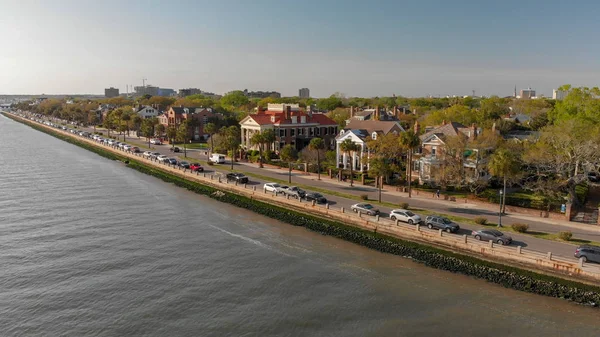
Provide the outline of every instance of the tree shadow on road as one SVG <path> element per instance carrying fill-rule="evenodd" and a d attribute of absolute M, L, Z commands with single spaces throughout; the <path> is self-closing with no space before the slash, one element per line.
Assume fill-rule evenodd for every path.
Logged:
<path fill-rule="evenodd" d="M 451 212 L 465 214 L 477 215 L 498 216 L 498 212 L 491 211 L 487 210 L 476 209 L 460 208 L 449 208 L 448 211 Z M 508 214 L 502 214 L 505 216 Z"/>

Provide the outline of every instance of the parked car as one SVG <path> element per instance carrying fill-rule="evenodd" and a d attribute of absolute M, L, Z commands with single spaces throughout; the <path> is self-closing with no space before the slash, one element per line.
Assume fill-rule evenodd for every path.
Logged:
<path fill-rule="evenodd" d="M 131 147 L 130 151 L 134 153 L 140 153 L 140 151 L 139 147 L 134 147 L 136 146 L 132 147 Z"/>
<path fill-rule="evenodd" d="M 229 173 L 226 175 L 226 179 L 229 181 L 236 181 L 241 184 L 248 183 L 248 177 L 241 173 Z"/>
<path fill-rule="evenodd" d="M 319 204 L 325 204 L 327 203 L 327 199 L 322 195 L 319 193 L 314 192 L 312 193 L 307 193 L 304 198 L 308 201 L 314 201 Z"/>
<path fill-rule="evenodd" d="M 298 199 L 304 198 L 306 194 L 306 192 L 300 188 L 296 186 L 291 186 L 282 191 L 284 195 L 290 195 L 290 196 L 295 198 Z"/>
<path fill-rule="evenodd" d="M 161 139 L 152 139 L 151 138 L 150 143 L 156 145 L 160 145 L 163 143 L 159 140 Z"/>
<path fill-rule="evenodd" d="M 359 203 L 352 205 L 351 208 L 355 213 L 364 213 L 372 216 L 379 215 L 380 213 L 379 209 L 376 208 L 372 205 L 368 203 Z"/>
<path fill-rule="evenodd" d="M 169 150 L 172 152 L 178 153 L 179 151 L 180 153 L 180 148 L 178 147 L 171 147 Z"/>
<path fill-rule="evenodd" d="M 224 164 L 225 162 L 225 155 L 216 153 L 212 153 L 214 154 L 211 154 L 210 161 L 216 164 Z"/>
<path fill-rule="evenodd" d="M 151 158 L 152 152 L 150 151 L 146 151 L 144 152 L 143 152 L 142 156 L 147 158 Z"/>
<path fill-rule="evenodd" d="M 576 249 L 574 256 L 577 258 L 581 258 L 585 262 L 593 262 L 600 263 L 600 247 L 596 246 L 588 245 L 582 245 Z"/>
<path fill-rule="evenodd" d="M 126 144 L 122 146 L 123 150 L 128 151 L 129 151 L 133 148 L 131 147 L 133 146 Z"/>
<path fill-rule="evenodd" d="M 281 187 L 281 185 L 277 183 L 266 183 L 263 185 L 263 189 L 268 192 L 277 192 Z"/>
<path fill-rule="evenodd" d="M 166 162 L 164 163 L 168 162 L 168 157 L 165 155 L 159 155 L 156 157 L 157 161 L 162 162 Z"/>
<path fill-rule="evenodd" d="M 433 229 L 441 229 L 450 233 L 456 233 L 461 227 L 447 218 L 440 216 L 427 216 L 426 219 L 426 224 L 428 228 Z"/>
<path fill-rule="evenodd" d="M 478 240 L 488 241 L 492 240 L 492 241 L 502 245 L 509 245 L 512 241 L 512 237 L 506 234 L 494 229 L 481 229 L 479 230 L 475 230 L 471 233 L 473 237 Z"/>
<path fill-rule="evenodd" d="M 109 139 L 107 143 L 109 145 L 113 146 L 116 142 L 115 140 L 111 139 Z"/>
<path fill-rule="evenodd" d="M 181 161 L 180 163 L 179 161 L 179 166 L 183 168 L 188 169 L 190 168 L 190 163 L 186 161 Z"/>
<path fill-rule="evenodd" d="M 193 163 L 190 165 L 190 169 L 195 172 L 203 172 L 204 170 L 203 166 L 200 165 L 202 164 L 197 163 Z"/>
<path fill-rule="evenodd" d="M 177 165 L 178 163 L 177 159 L 175 158 L 168 158 L 168 163 L 172 165 Z"/>
<path fill-rule="evenodd" d="M 391 220 L 396 220 L 396 219 L 403 222 L 407 222 L 409 224 L 417 224 L 421 222 L 421 217 L 411 211 L 403 209 L 394 209 L 390 212 L 389 216 Z"/>
<path fill-rule="evenodd" d="M 150 156 L 150 158 L 154 159 L 161 155 L 159 152 L 152 152 Z"/>

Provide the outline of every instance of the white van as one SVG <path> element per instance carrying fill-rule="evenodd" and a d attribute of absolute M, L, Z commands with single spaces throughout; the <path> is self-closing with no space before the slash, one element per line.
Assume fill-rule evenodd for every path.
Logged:
<path fill-rule="evenodd" d="M 224 164 L 225 162 L 225 155 L 216 153 L 212 153 L 214 154 L 211 154 L 210 161 L 217 164 Z"/>

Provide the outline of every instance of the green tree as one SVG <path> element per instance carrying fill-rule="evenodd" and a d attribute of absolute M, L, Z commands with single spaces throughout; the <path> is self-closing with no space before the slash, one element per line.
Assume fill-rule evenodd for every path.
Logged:
<path fill-rule="evenodd" d="M 369 164 L 369 173 L 377 179 L 378 195 L 378 201 L 381 202 L 381 193 L 383 181 L 383 177 L 389 176 L 392 172 L 392 166 L 390 160 L 386 158 L 379 156 L 375 156 L 370 159 Z"/>
<path fill-rule="evenodd" d="M 337 95 L 333 95 L 328 98 L 319 99 L 316 105 L 319 110 L 324 111 L 331 111 L 343 106 L 343 103 L 340 97 L 335 96 Z"/>
<path fill-rule="evenodd" d="M 147 138 L 148 143 L 148 147 L 150 147 L 150 141 L 151 139 L 154 135 L 154 126 L 151 119 L 143 119 L 141 125 L 141 132 L 143 136 Z"/>
<path fill-rule="evenodd" d="M 130 122 L 132 119 L 132 117 L 131 112 L 124 112 L 122 116 L 122 128 L 124 129 L 123 140 L 124 142 L 125 140 L 125 135 L 128 134 L 129 134 L 130 126 Z"/>
<path fill-rule="evenodd" d="M 488 164 L 488 168 L 493 175 L 498 177 L 502 177 L 503 181 L 503 197 L 501 201 L 501 206 L 502 212 L 504 212 L 506 195 L 506 191 L 507 179 L 512 178 L 519 173 L 521 165 L 520 164 L 520 160 L 515 156 L 513 152 L 509 151 L 508 149 L 500 148 L 493 154 Z"/>
<path fill-rule="evenodd" d="M 411 186 L 412 178 L 412 170 L 413 154 L 414 150 L 420 146 L 420 140 L 419 135 L 415 134 L 413 130 L 409 130 L 409 131 L 402 133 L 400 137 L 400 145 L 407 150 L 407 160 L 406 169 L 407 177 L 408 193 L 408 197 L 411 198 L 412 196 Z"/>
<path fill-rule="evenodd" d="M 190 121 L 186 119 L 177 127 L 176 132 L 176 140 L 183 143 L 184 153 L 184 157 L 187 158 L 187 144 L 189 137 L 190 130 L 191 126 L 190 125 Z"/>
<path fill-rule="evenodd" d="M 163 136 L 165 134 L 166 130 L 166 129 L 165 125 L 161 124 L 157 124 L 155 128 L 155 134 L 159 136 Z"/>
<path fill-rule="evenodd" d="M 573 119 L 580 119 L 588 122 L 597 124 L 600 123 L 600 100 L 597 99 L 600 97 L 600 89 L 596 87 L 592 88 L 583 87 L 577 88 L 573 88 L 569 85 L 566 85 L 559 88 L 559 90 L 568 92 L 567 96 L 563 99 L 556 102 L 555 107 L 549 112 L 548 117 L 551 122 L 556 123 Z"/>
<path fill-rule="evenodd" d="M 259 149 L 259 167 L 261 168 L 265 167 L 263 165 L 263 146 L 265 142 L 263 133 L 261 132 L 255 132 L 250 139 L 250 141 L 253 145 L 257 145 Z"/>
<path fill-rule="evenodd" d="M 167 128 L 166 133 L 167 137 L 172 145 L 173 149 L 175 146 L 175 140 L 177 136 L 177 128 L 173 125 L 171 125 Z"/>
<path fill-rule="evenodd" d="M 280 156 L 281 160 L 288 163 L 289 170 L 288 179 L 288 183 L 292 184 L 291 183 L 291 182 L 292 163 L 298 160 L 298 153 L 295 147 L 289 144 L 286 144 L 282 149 L 280 153 Z"/>
<path fill-rule="evenodd" d="M 136 134 L 139 133 L 142 121 L 143 121 L 143 119 L 140 115 L 136 114 L 134 114 L 132 120 L 131 120 L 133 127 L 136 132 Z M 139 134 L 138 137 L 139 139 Z"/>
<path fill-rule="evenodd" d="M 209 153 L 209 155 L 213 153 L 212 152 L 214 148 L 214 141 L 213 137 L 218 130 L 217 127 L 218 126 L 214 123 L 208 122 L 204 127 L 204 132 L 208 134 L 209 134 L 210 139 L 211 143 L 211 147 Z"/>
<path fill-rule="evenodd" d="M 321 166 L 321 159 L 320 152 L 324 150 L 325 148 L 325 143 L 322 138 L 317 137 L 310 140 L 309 147 L 311 150 L 316 152 L 317 158 L 317 168 L 318 180 L 320 180 Z"/>
<path fill-rule="evenodd" d="M 343 142 L 340 143 L 340 149 L 346 156 L 350 157 L 351 164 L 350 165 L 350 186 L 353 186 L 353 175 L 354 157 L 354 153 L 359 150 L 359 146 L 353 142 L 350 138 L 346 138 Z"/>
<path fill-rule="evenodd" d="M 272 129 L 269 129 L 262 131 L 263 136 L 266 146 L 265 150 L 270 151 L 272 151 L 272 145 L 275 140 L 276 140 L 275 131 Z"/>
<path fill-rule="evenodd" d="M 233 91 L 228 93 L 223 96 L 220 100 L 221 105 L 226 106 L 224 107 L 238 108 L 245 105 L 249 104 L 249 100 L 244 93 L 244 92 L 237 90 L 238 91 Z"/>
<path fill-rule="evenodd" d="M 241 137 L 239 128 L 233 125 L 228 127 L 222 127 L 219 131 L 220 135 L 222 139 L 222 145 L 231 152 L 231 168 L 233 171 L 234 160 L 235 162 L 236 154 L 237 150 L 241 142 Z"/>

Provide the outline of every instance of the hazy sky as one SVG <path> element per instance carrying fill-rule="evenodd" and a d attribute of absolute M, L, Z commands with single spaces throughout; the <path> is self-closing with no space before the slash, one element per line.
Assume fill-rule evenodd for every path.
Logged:
<path fill-rule="evenodd" d="M 125 84 L 141 85 L 143 77 L 149 84 L 176 89 L 191 87 L 221 93 L 236 89 L 275 90 L 285 95 L 297 95 L 300 87 L 309 87 L 313 97 L 324 97 L 338 91 L 349 96 L 384 96 L 393 94 L 407 96 L 469 94 L 474 89 L 477 95 L 511 95 L 516 84 L 518 89 L 531 87 L 546 95 L 561 84 L 596 86 L 600 84 L 600 18 L 600 1 L 510 0 L 425 0 L 413 1 L 393 0 L 347 1 L 319 0 L 224 0 L 168 1 L 12 0 L 0 0 L 0 94 L 102 93 L 105 87 L 113 86 L 125 91 Z"/>

